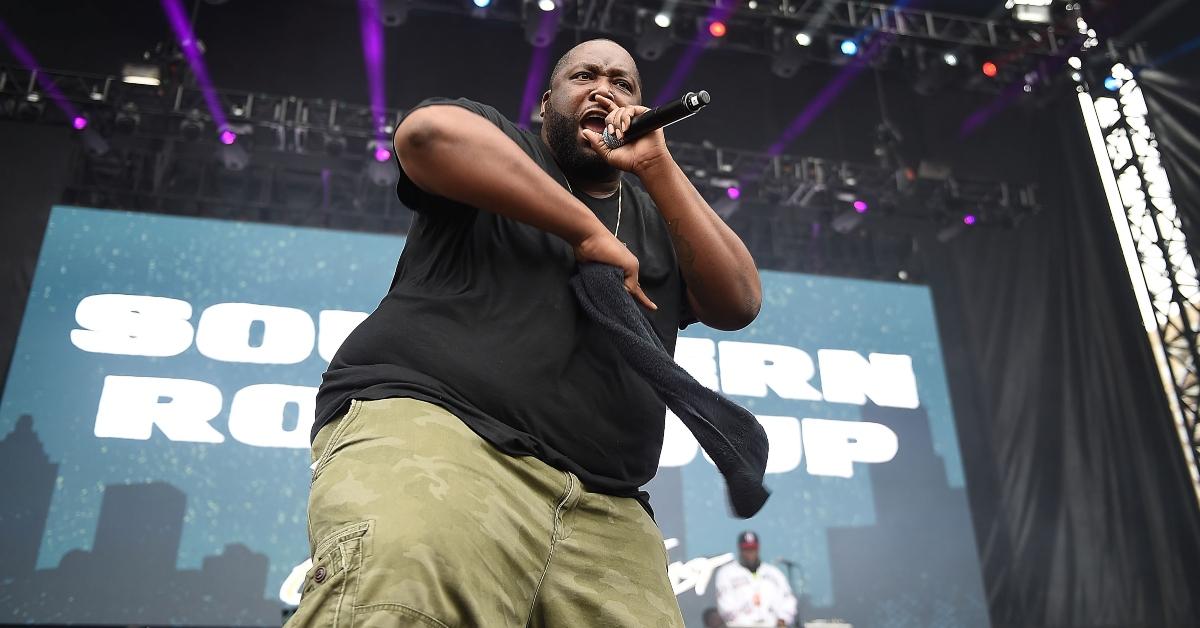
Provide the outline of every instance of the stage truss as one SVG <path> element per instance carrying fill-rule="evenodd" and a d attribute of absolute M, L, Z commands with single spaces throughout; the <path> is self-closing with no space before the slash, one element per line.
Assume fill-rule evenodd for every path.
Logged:
<path fill-rule="evenodd" d="M 1123 63 L 1112 64 L 1105 88 L 1088 90 L 1082 83 L 1079 88 L 1079 99 L 1133 285 L 1175 422 L 1196 497 L 1200 502 L 1200 378 L 1200 279 L 1184 234 L 1158 144 L 1151 128 L 1143 93 L 1132 70 Z"/>

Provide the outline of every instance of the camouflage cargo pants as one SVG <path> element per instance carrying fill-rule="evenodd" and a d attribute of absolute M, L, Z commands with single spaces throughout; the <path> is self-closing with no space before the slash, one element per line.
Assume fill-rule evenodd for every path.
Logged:
<path fill-rule="evenodd" d="M 659 530 L 637 501 L 584 491 L 576 476 L 553 468 L 532 457 L 512 457 L 498 452 L 452 414 L 434 405 L 410 399 L 354 401 L 345 415 L 321 428 L 313 445 L 314 472 L 308 510 L 313 565 L 304 579 L 301 604 L 287 626 L 581 627 L 590 626 L 680 627 L 684 624 L 666 572 L 667 557 Z"/>

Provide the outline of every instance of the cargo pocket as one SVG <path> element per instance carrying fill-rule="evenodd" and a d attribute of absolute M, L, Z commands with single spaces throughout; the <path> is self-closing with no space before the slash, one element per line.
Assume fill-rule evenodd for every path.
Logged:
<path fill-rule="evenodd" d="M 286 625 L 290 628 L 300 628 L 304 626 L 338 627 L 352 625 L 355 592 L 360 574 L 363 556 L 367 552 L 370 536 L 371 522 L 367 521 L 348 526 L 326 536 L 318 546 L 313 556 L 313 564 L 305 576 L 299 608 Z"/>
<path fill-rule="evenodd" d="M 313 442 L 312 449 L 314 458 L 312 478 L 313 482 L 327 464 L 342 442 L 349 429 L 361 411 L 363 401 L 355 399 L 350 402 L 347 412 L 321 428 Z"/>

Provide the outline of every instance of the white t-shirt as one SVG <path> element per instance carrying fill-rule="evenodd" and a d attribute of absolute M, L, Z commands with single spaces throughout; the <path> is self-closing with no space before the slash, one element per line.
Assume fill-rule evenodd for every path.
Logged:
<path fill-rule="evenodd" d="M 716 573 L 715 584 L 717 607 L 721 616 L 731 628 L 767 626 L 775 627 L 780 619 L 789 624 L 794 620 L 797 610 L 797 603 L 787 579 L 779 568 L 763 562 L 756 572 L 751 572 L 738 562 L 723 565 Z"/>

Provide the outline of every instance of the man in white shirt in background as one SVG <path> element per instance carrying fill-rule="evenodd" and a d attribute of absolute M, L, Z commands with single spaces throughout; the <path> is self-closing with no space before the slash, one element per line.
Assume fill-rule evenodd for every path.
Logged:
<path fill-rule="evenodd" d="M 797 603 L 787 578 L 779 568 L 761 562 L 759 537 L 755 532 L 747 531 L 738 535 L 738 562 L 726 564 L 717 571 L 715 579 L 717 607 L 720 614 L 730 628 L 772 628 L 789 626 L 794 621 L 797 610 Z"/>

